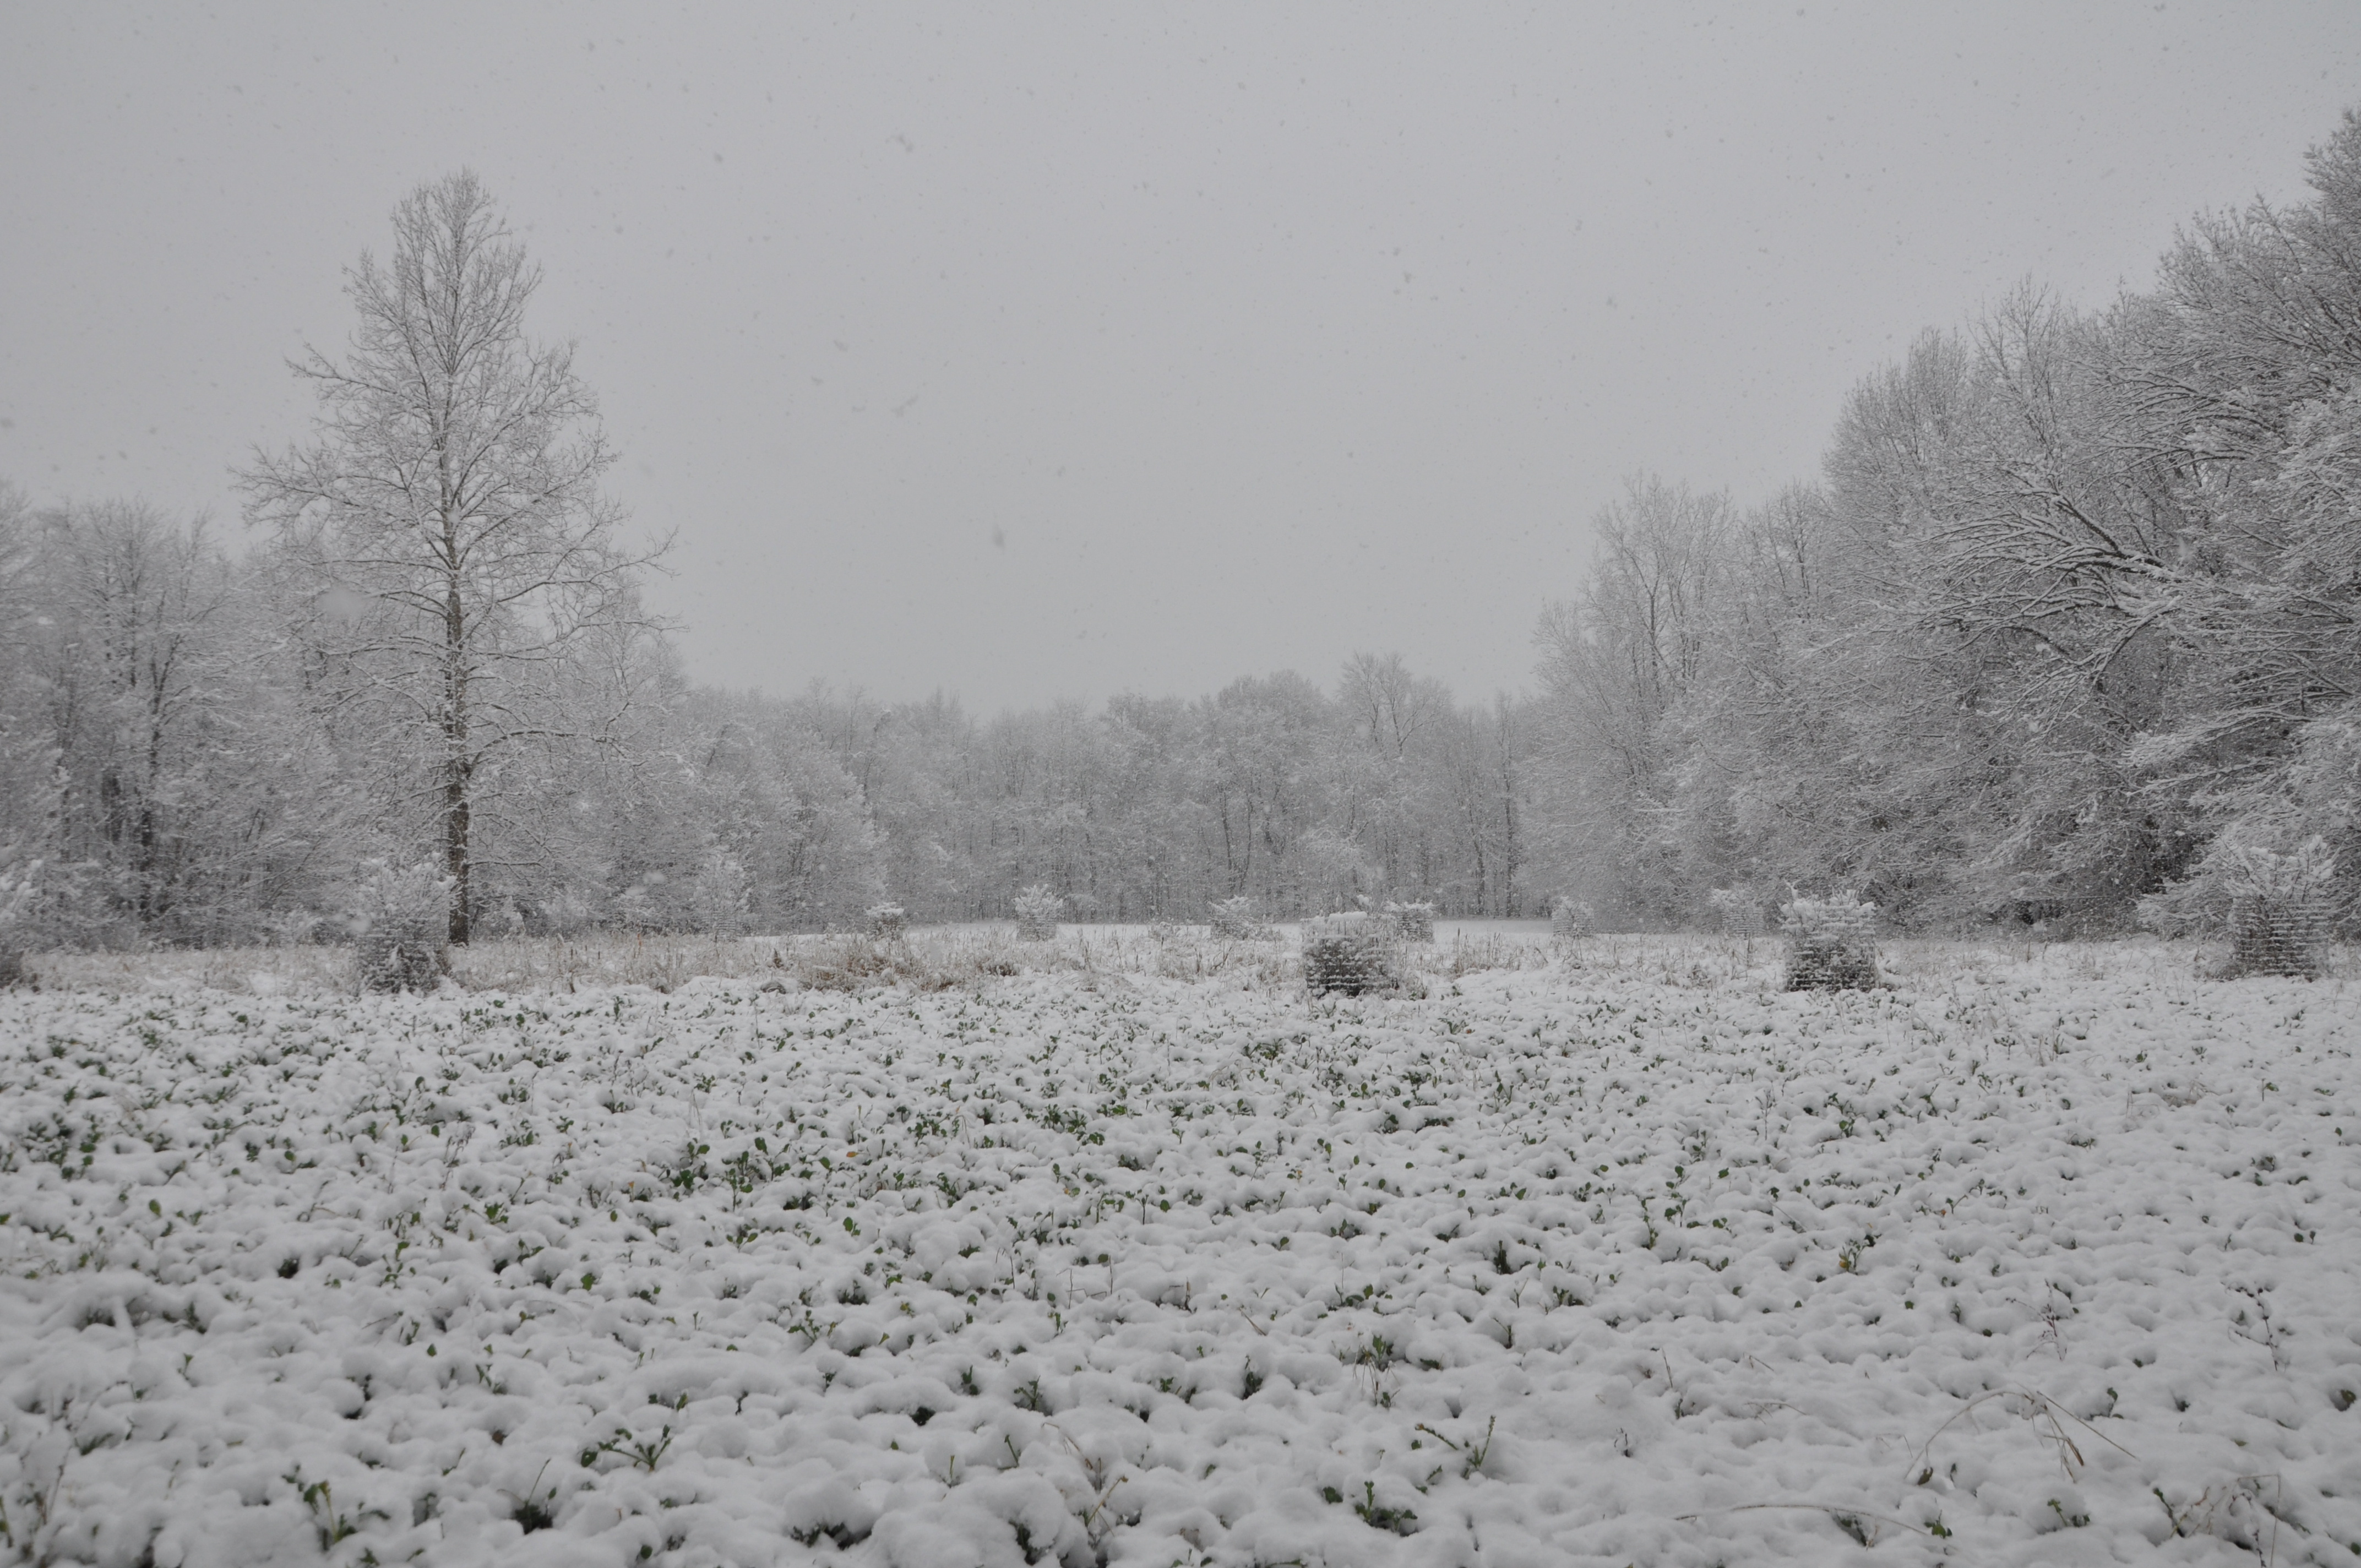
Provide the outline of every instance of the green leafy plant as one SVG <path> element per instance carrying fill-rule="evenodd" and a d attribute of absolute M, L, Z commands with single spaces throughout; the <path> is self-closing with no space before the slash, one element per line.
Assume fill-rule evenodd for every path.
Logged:
<path fill-rule="evenodd" d="M 1374 1494 L 1374 1481 L 1364 1483 L 1365 1498 L 1351 1505 L 1355 1512 L 1370 1528 L 1406 1536 L 1415 1533 L 1417 1529 L 1417 1514 L 1407 1508 L 1399 1509 L 1377 1503 Z"/>
<path fill-rule="evenodd" d="M 584 1449 L 579 1455 L 579 1464 L 586 1468 L 593 1466 L 601 1455 L 611 1454 L 626 1459 L 642 1470 L 653 1473 L 671 1446 L 674 1439 L 673 1428 L 666 1424 L 655 1440 L 634 1437 L 628 1430 L 618 1426 L 613 1436 Z"/>

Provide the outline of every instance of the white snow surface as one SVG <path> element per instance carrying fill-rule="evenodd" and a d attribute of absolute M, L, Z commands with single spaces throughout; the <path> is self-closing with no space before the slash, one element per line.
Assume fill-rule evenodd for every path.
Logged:
<path fill-rule="evenodd" d="M 1959 961 L 1870 993 L 1784 995 L 1766 970 L 1708 984 L 1565 967 L 1467 974 L 1426 998 L 1345 1001 L 1147 977 L 1022 974 L 972 992 L 772 994 L 738 981 L 575 995 L 0 994 L 0 1492 L 8 1549 L 38 1563 L 570 1564 L 1327 1564 L 2351 1563 L 2361 1549 L 2361 1113 L 2343 982 L 2221 982 L 2105 959 Z"/>

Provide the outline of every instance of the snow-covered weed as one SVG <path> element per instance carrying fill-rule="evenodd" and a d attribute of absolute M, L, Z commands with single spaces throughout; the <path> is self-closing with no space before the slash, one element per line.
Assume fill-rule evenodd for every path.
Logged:
<path fill-rule="evenodd" d="M 1261 940 L 1276 934 L 1262 919 L 1252 898 L 1241 895 L 1211 902 L 1207 908 L 1212 935 L 1232 940 Z"/>
<path fill-rule="evenodd" d="M 1433 903 L 1421 901 L 1400 902 L 1388 901 L 1381 913 L 1391 925 L 1400 940 L 1411 943 L 1432 943 L 1435 938 L 1434 929 L 1436 911 Z"/>
<path fill-rule="evenodd" d="M 1786 985 L 1789 990 L 1873 989 L 1879 981 L 1875 942 L 1877 908 L 1841 891 L 1821 898 L 1795 897 L 1781 908 L 1781 924 L 1788 944 Z"/>
<path fill-rule="evenodd" d="M 32 916 L 38 893 L 38 862 L 0 867 L 0 990 L 24 983 L 29 978 L 25 964 L 26 950 L 31 944 Z"/>
<path fill-rule="evenodd" d="M 1762 936 L 1766 931 L 1765 910 L 1767 901 L 1759 890 L 1745 886 L 1712 889 L 1706 898 L 1718 929 L 1722 935 L 1752 938 Z"/>
<path fill-rule="evenodd" d="M 1497 931 L 1474 932 L 1461 930 L 1454 932 L 1448 948 L 1433 956 L 1421 966 L 1438 978 L 1452 979 L 1480 970 L 1506 969 L 1547 968 L 1553 957 L 1546 948 L 1528 939 Z"/>
<path fill-rule="evenodd" d="M 1018 939 L 1030 942 L 1044 942 L 1055 939 L 1059 922 L 1065 910 L 1065 900 L 1046 884 L 1036 883 L 1021 891 L 1013 900 Z"/>
<path fill-rule="evenodd" d="M 448 928 L 451 884 L 430 865 L 399 867 L 379 860 L 362 868 L 350 916 L 356 976 L 362 988 L 374 991 L 424 991 L 435 987 L 449 970 Z"/>
<path fill-rule="evenodd" d="M 2334 924 L 2332 903 L 2335 861 L 2323 841 L 2316 838 L 2284 855 L 2257 846 L 2233 846 L 2223 851 L 2219 874 L 2230 892 L 2228 923 L 2231 949 L 2221 973 L 2226 978 L 2253 974 L 2313 977 L 2319 973 Z"/>
<path fill-rule="evenodd" d="M 1363 912 L 1350 912 L 1305 922 L 1302 933 L 1302 963 L 1305 986 L 1315 995 L 1332 992 L 1352 995 L 1395 987 L 1400 979 L 1400 963 L 1391 926 Z"/>

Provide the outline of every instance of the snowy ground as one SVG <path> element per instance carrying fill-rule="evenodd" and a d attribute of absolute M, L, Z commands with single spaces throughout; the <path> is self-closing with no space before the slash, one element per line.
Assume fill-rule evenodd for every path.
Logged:
<path fill-rule="evenodd" d="M 1568 961 L 1441 978 L 1423 1000 L 1312 1003 L 1284 986 L 1062 968 L 936 992 L 765 992 L 745 978 L 648 989 L 354 999 L 321 992 L 53 990 L 0 997 L 0 1486 L 8 1544 L 28 1561 L 180 1563 L 2350 1563 L 2361 1550 L 2361 1095 L 2349 981 L 2203 981 L 2170 949 L 1905 950 L 1885 993 L 1782 995 L 1772 952 L 1588 944 Z"/>

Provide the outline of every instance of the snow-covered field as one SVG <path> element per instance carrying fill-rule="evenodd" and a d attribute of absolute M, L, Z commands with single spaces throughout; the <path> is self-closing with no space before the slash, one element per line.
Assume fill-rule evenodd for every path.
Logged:
<path fill-rule="evenodd" d="M 1311 1002 L 1283 984 L 1064 967 L 931 991 L 763 991 L 751 976 L 645 988 L 360 998 L 274 987 L 0 993 L 0 1493 L 8 1548 L 28 1562 L 493 1563 L 1302 1564 L 2350 1563 L 2361 1550 L 2361 1095 L 2349 981 L 2202 981 L 2182 949 L 1910 948 L 1880 994 L 1784 995 L 1768 944 L 1727 962 L 1588 943 L 1570 957 L 1437 979 L 1425 999 Z"/>

